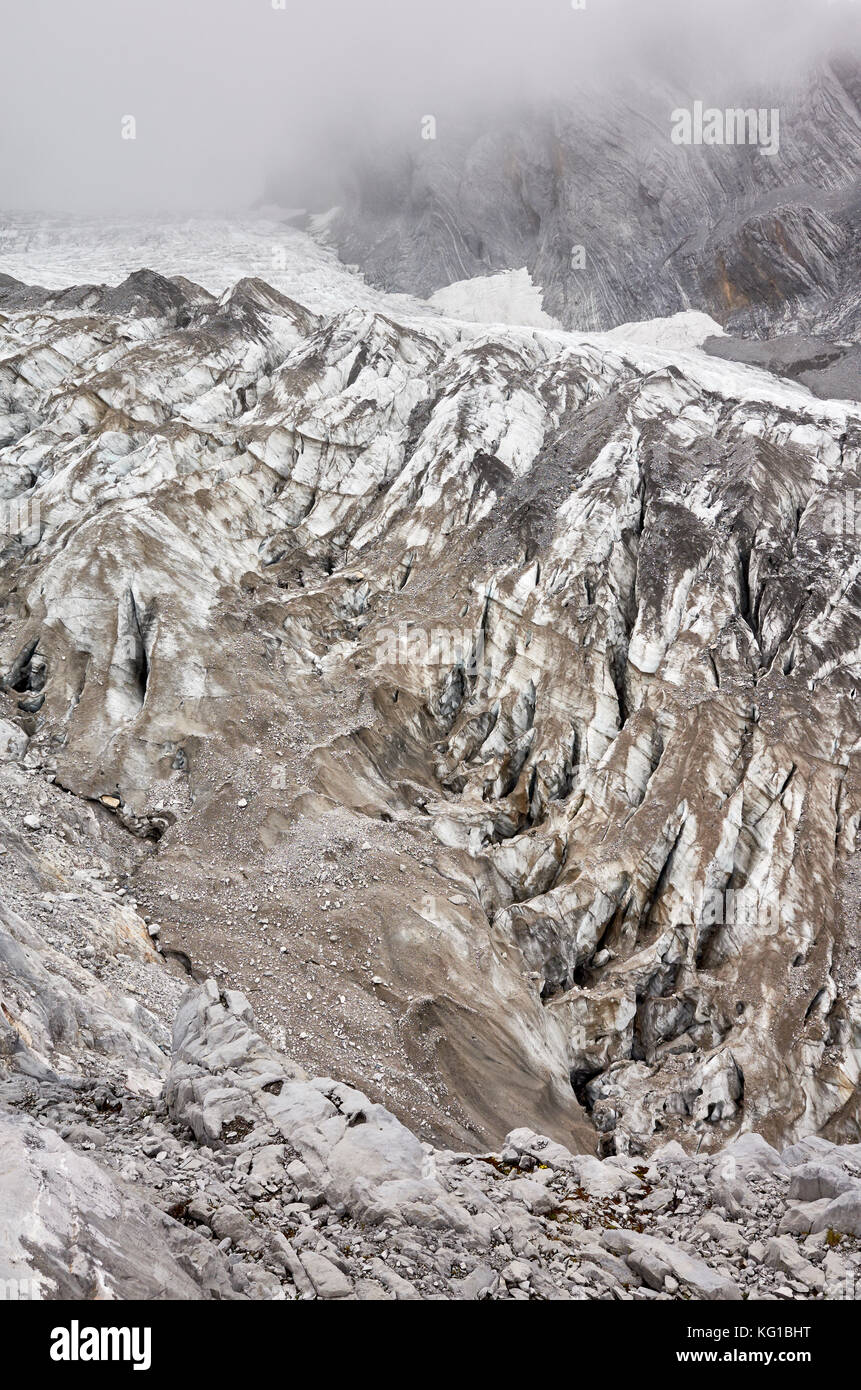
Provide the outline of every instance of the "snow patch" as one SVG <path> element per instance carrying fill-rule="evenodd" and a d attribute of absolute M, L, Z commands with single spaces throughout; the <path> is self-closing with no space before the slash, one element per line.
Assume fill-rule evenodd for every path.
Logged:
<path fill-rule="evenodd" d="M 534 284 L 527 267 L 491 275 L 476 277 L 453 283 L 430 296 L 428 302 L 442 314 L 453 319 L 475 322 L 552 329 L 561 327 L 557 321 L 543 311 L 543 289 Z"/>
<path fill-rule="evenodd" d="M 624 324 L 594 337 L 613 342 L 625 342 L 670 349 L 687 349 L 699 347 L 711 336 L 725 336 L 723 328 L 707 314 L 697 311 L 683 311 L 671 316 Z"/>

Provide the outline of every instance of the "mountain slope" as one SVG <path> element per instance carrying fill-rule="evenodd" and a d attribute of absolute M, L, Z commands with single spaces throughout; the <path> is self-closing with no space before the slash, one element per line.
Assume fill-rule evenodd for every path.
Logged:
<path fill-rule="evenodd" d="M 363 156 L 328 229 L 346 261 L 358 263 L 374 284 L 426 296 L 456 281 L 525 266 L 544 293 L 544 310 L 569 328 L 595 330 L 690 309 L 701 310 L 738 332 L 758 334 L 796 329 L 846 337 L 859 331 L 858 180 L 861 169 L 861 88 L 856 60 L 847 54 L 818 65 L 804 80 L 710 93 L 631 83 L 623 89 L 581 89 L 562 102 L 479 123 L 442 121 L 435 140 Z M 696 99 L 708 107 L 779 111 L 778 148 L 771 157 L 750 145 L 674 145 L 671 113 L 692 108 Z"/>
<path fill-rule="evenodd" d="M 858 601 L 854 533 L 859 408 L 691 348 L 650 346 L 676 330 L 606 337 L 453 322 L 391 302 L 319 313 L 251 277 L 216 297 L 185 280 L 142 271 L 119 287 L 46 293 L 6 283 L 1 292 L 2 489 L 19 517 L 4 545 L 0 645 L 5 715 L 29 736 L 30 755 L 64 788 L 128 834 L 127 882 L 177 958 L 252 994 L 262 1026 L 309 1071 L 335 1072 L 437 1137 L 467 1145 L 500 1141 L 515 1119 L 577 1148 L 642 1154 L 671 1137 L 712 1152 L 741 1128 L 784 1142 L 812 1132 L 857 1140 Z"/>

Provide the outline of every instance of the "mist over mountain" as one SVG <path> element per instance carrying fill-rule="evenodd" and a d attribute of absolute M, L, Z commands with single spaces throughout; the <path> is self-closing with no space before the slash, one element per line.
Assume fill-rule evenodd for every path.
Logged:
<path fill-rule="evenodd" d="M 280 175 L 289 206 L 323 203 L 340 187 L 341 174 L 378 148 L 421 155 L 419 123 L 425 113 L 437 116 L 440 141 L 469 118 L 487 127 L 518 113 L 523 101 L 577 103 L 584 88 L 624 93 L 630 82 L 687 86 L 706 99 L 813 68 L 821 57 L 857 45 L 858 12 L 852 0 L 735 0 L 710 7 L 669 0 L 589 0 L 582 10 L 564 0 L 477 0 L 395 5 L 386 0 L 284 0 L 182 0 L 148 0 L 145 5 L 116 4 L 113 0 L 35 0 L 28 5 L 9 4 L 4 19 L 4 48 L 13 55 L 0 94 L 0 188 L 3 207 L 24 210 L 95 212 L 188 212 L 234 208 L 259 198 L 267 178 Z M 130 114 L 136 120 L 136 139 L 122 140 L 122 119 Z"/>
<path fill-rule="evenodd" d="M 488 124 L 477 118 L 430 126 L 431 137 L 398 150 L 380 148 L 356 165 L 344 183 L 339 210 L 327 227 L 342 254 L 383 288 L 428 295 L 451 283 L 524 265 L 544 293 L 544 308 L 568 328 L 591 330 L 692 308 L 709 313 L 728 328 L 755 335 L 794 329 L 848 335 L 858 331 L 859 168 L 861 164 L 861 70 L 857 49 L 824 59 L 790 77 L 704 86 L 628 79 L 624 91 L 593 85 L 562 101 L 526 105 Z M 699 111 L 700 129 L 690 143 L 675 143 L 672 132 L 680 133 Z M 752 141 L 724 141 L 724 117 L 730 132 L 752 129 Z"/>

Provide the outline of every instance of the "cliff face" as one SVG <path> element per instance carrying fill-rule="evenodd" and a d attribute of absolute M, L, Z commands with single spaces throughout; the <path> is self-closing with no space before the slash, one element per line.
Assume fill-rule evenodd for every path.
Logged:
<path fill-rule="evenodd" d="M 544 292 L 544 308 L 568 328 L 599 329 L 688 309 L 703 309 L 728 328 L 755 333 L 793 329 L 851 335 L 859 328 L 857 179 L 861 168 L 861 84 L 854 61 L 841 57 L 821 67 L 802 83 L 730 93 L 704 103 L 706 110 L 757 110 L 768 116 L 763 133 L 772 138 L 770 112 L 778 111 L 776 151 L 765 153 L 763 144 L 674 144 L 672 111 L 692 109 L 702 93 L 640 87 L 577 93 L 551 113 L 534 110 L 478 128 L 441 122 L 434 141 L 416 138 L 415 149 L 365 160 L 329 227 L 342 254 L 382 287 L 427 295 L 451 282 L 525 265 Z"/>

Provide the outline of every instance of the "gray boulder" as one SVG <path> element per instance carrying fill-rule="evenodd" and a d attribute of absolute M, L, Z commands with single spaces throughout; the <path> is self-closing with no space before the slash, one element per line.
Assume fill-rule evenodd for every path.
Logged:
<path fill-rule="evenodd" d="M 646 1284 L 657 1291 L 664 1289 L 668 1277 L 688 1286 L 696 1297 L 706 1300 L 732 1300 L 741 1298 L 741 1291 L 734 1281 L 710 1267 L 703 1261 L 690 1255 L 671 1243 L 646 1234 L 628 1230 L 608 1230 L 601 1239 L 606 1249 L 623 1257 L 630 1268 L 640 1275 Z"/>
<path fill-rule="evenodd" d="M 0 719 L 0 761 L 18 761 L 25 756 L 28 745 L 28 735 L 16 725 L 5 719 Z"/>
<path fill-rule="evenodd" d="M 839 1166 L 820 1162 L 810 1162 L 791 1170 L 789 1195 L 801 1202 L 815 1201 L 822 1198 L 833 1198 L 853 1189 L 861 1193 L 861 1182 L 847 1174 Z"/>
<path fill-rule="evenodd" d="M 0 1282 L 13 1281 L 33 1299 L 194 1299 L 235 1297 L 225 1263 L 209 1243 L 125 1189 L 94 1161 L 76 1152 L 49 1129 L 14 1113 L 1 1113 L 0 1120 Z"/>

